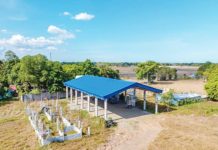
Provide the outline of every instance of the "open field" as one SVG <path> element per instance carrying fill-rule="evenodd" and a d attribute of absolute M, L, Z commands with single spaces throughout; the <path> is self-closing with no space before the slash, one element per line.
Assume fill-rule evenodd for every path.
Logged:
<path fill-rule="evenodd" d="M 156 83 L 151 85 L 151 86 L 163 89 L 174 89 L 175 92 L 183 93 L 187 92 L 196 93 L 203 95 L 206 95 L 206 92 L 204 88 L 205 82 L 202 80 L 196 80 L 188 79 L 190 80 L 185 80 L 169 81 L 160 81 Z"/>
<path fill-rule="evenodd" d="M 104 150 L 122 150 L 120 149 L 130 150 L 134 149 L 139 150 L 143 150 L 147 149 L 152 150 L 172 150 L 203 150 L 205 149 L 214 150 L 218 148 L 218 142 L 217 144 L 218 136 L 218 129 L 217 125 L 218 119 L 218 102 L 206 102 L 202 102 L 183 106 L 179 107 L 175 110 L 171 112 L 166 113 L 162 113 L 158 115 L 151 114 L 137 117 L 124 119 L 120 121 L 117 129 L 114 134 L 111 135 L 107 144 L 100 148 Z"/>
<path fill-rule="evenodd" d="M 25 149 L 47 149 L 51 150 L 60 149 L 96 149 L 97 147 L 101 150 L 113 149 L 117 150 L 122 149 L 156 149 L 214 149 L 218 149 L 218 129 L 217 125 L 218 119 L 218 103 L 208 101 L 182 106 L 177 108 L 173 111 L 166 113 L 162 113 L 158 115 L 147 113 L 143 115 L 133 116 L 120 119 L 118 126 L 115 131 L 105 130 L 97 134 L 90 137 L 85 137 L 80 140 L 72 141 L 67 141 L 63 143 L 54 143 L 46 147 L 40 148 L 34 132 L 24 112 L 24 104 L 18 101 L 10 101 L 8 102 L 1 102 L 0 111 L 0 149 L 14 149 L 18 150 Z M 66 105 L 65 101 L 61 101 L 62 105 Z M 125 110 L 131 112 L 132 108 L 128 110 Z"/>
<path fill-rule="evenodd" d="M 0 149 L 9 150 L 18 149 L 16 150 L 27 149 L 35 149 L 39 148 L 38 146 L 38 142 L 35 135 L 34 131 L 31 126 L 25 114 L 24 109 L 24 104 L 18 101 L 8 101 L 4 102 L 0 102 Z"/>
<path fill-rule="evenodd" d="M 174 89 L 175 91 L 180 93 L 189 92 L 197 93 L 202 95 L 206 95 L 206 91 L 204 89 L 205 82 L 202 80 L 188 79 L 186 80 L 167 81 L 160 81 L 156 82 L 153 84 L 151 84 L 151 86 L 163 89 Z M 120 75 L 122 79 L 124 79 L 132 81 L 136 81 L 142 83 L 146 82 L 143 80 L 137 80 L 136 78 L 135 71 L 134 71 L 136 67 L 135 66 L 131 66 L 129 67 L 114 67 L 112 68 L 117 69 L 120 71 Z M 177 72 L 178 76 L 181 76 L 185 74 L 187 75 L 191 75 L 195 73 L 197 71 L 198 67 L 190 66 L 169 66 L 178 70 Z"/>
<path fill-rule="evenodd" d="M 68 141 L 61 143 L 53 143 L 48 146 L 42 147 L 40 147 L 37 139 L 35 135 L 35 132 L 30 124 L 29 120 L 25 114 L 24 107 L 24 103 L 23 103 L 19 101 L 16 100 L 12 101 L 8 101 L 0 102 L 0 149 L 3 150 L 18 150 L 29 149 L 36 150 L 34 149 L 52 150 L 61 149 L 66 150 L 73 149 L 71 150 L 84 149 L 95 149 L 97 148 L 99 144 L 103 143 L 107 140 L 107 136 L 111 134 L 112 131 L 113 133 L 113 129 L 104 129 L 98 126 L 97 127 L 98 123 L 93 123 L 93 127 L 91 124 L 91 134 L 93 134 L 89 137 L 84 136 L 82 139 L 78 140 L 74 140 Z M 61 99 L 60 104 L 66 106 L 66 101 Z M 92 119 L 92 121 L 98 121 L 96 119 Z M 34 105 L 37 106 L 37 104 Z"/>
<path fill-rule="evenodd" d="M 136 78 L 135 72 L 136 66 L 121 67 L 113 66 L 111 67 L 114 69 L 119 70 L 121 78 L 130 79 L 131 79 L 135 80 Z M 188 77 L 189 76 L 193 74 L 196 73 L 196 72 L 199 67 L 195 66 L 169 66 L 169 67 L 177 69 L 177 75 L 179 76 L 183 76 L 185 73 Z"/>
<path fill-rule="evenodd" d="M 209 150 L 213 150 L 218 149 L 218 128 L 217 124 L 218 120 L 218 102 L 204 102 L 192 104 L 180 107 L 178 110 L 165 114 L 160 115 L 165 119 L 160 119 L 160 123 L 163 129 L 159 134 L 157 138 L 149 145 L 149 150 L 160 150 L 158 149 L 167 150 L 205 150 L 205 149 Z"/>

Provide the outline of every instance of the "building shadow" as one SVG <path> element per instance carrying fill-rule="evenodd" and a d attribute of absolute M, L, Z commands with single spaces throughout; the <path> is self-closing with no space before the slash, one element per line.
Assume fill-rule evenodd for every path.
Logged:
<path fill-rule="evenodd" d="M 141 109 L 137 107 L 128 108 L 126 104 L 123 102 L 118 102 L 120 103 L 112 104 L 108 103 L 108 115 L 110 119 L 110 117 L 114 120 L 127 119 L 143 116 L 152 114 L 150 112 L 144 111 Z M 102 111 L 101 116 L 104 115 L 104 101 L 100 100 L 99 101 L 99 106 L 100 106 L 99 110 Z"/>
<path fill-rule="evenodd" d="M 143 110 L 143 101 L 141 100 L 137 100 L 136 105 L 136 107 L 128 108 L 125 102 L 123 101 L 119 101 L 119 103 L 114 104 L 108 103 L 107 110 L 108 118 L 110 118 L 116 121 L 124 119 L 127 119 L 139 117 L 154 114 L 155 112 L 155 103 L 153 102 L 147 101 L 146 105 L 147 103 L 146 111 Z M 98 102 L 98 116 L 103 117 L 104 117 L 104 101 L 99 99 Z M 90 110 L 89 112 L 94 115 L 95 113 L 95 102 L 94 98 L 91 98 L 90 101 Z M 161 104 L 159 104 L 158 107 L 158 112 L 160 113 L 167 112 L 167 107 Z M 87 104 L 88 106 L 87 98 L 84 98 L 84 107 L 83 109 L 87 110 Z M 80 106 L 81 102 L 79 98 L 77 108 L 80 109 Z M 171 107 L 170 106 L 169 111 L 172 111 L 176 109 Z"/>

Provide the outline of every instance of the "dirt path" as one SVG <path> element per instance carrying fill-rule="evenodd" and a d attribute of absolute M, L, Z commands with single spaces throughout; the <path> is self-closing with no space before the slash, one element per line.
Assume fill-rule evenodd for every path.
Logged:
<path fill-rule="evenodd" d="M 123 150 L 123 149 L 127 150 L 131 150 L 135 149 L 140 150 L 146 150 L 148 147 L 149 143 L 153 141 L 155 139 L 162 129 L 161 125 L 160 124 L 159 116 L 151 114 L 152 115 L 148 115 L 137 117 L 125 119 L 120 120 L 117 129 L 116 129 L 114 134 L 110 136 L 108 143 L 107 143 L 99 148 L 101 150 Z"/>

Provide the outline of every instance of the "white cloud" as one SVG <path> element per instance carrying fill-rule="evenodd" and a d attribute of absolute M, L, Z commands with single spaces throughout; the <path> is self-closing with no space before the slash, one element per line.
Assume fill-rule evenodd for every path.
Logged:
<path fill-rule="evenodd" d="M 60 37 L 58 38 L 68 39 L 75 38 L 75 35 L 72 33 L 68 31 L 57 27 L 53 25 L 51 25 L 49 26 L 47 31 L 52 34 L 54 34 L 58 36 Z"/>
<path fill-rule="evenodd" d="M 23 16 L 17 16 L 13 17 L 9 17 L 9 20 L 16 21 L 26 21 L 27 19 L 27 17 Z"/>
<path fill-rule="evenodd" d="M 48 49 L 46 50 L 52 50 L 50 51 L 54 50 L 57 50 L 57 47 L 51 46 L 50 46 L 46 48 Z"/>
<path fill-rule="evenodd" d="M 53 26 L 52 25 L 48 27 L 48 32 L 54 35 L 55 36 L 47 37 L 42 36 L 36 37 L 27 37 L 20 34 L 15 34 L 10 36 L 12 37 L 0 39 L 0 49 L 4 50 L 8 50 L 9 49 L 17 51 L 32 50 L 38 50 L 42 49 L 47 50 L 55 50 L 57 46 L 64 44 L 65 40 L 68 39 L 76 37 L 71 33 L 66 30 L 58 28 L 59 27 Z"/>
<path fill-rule="evenodd" d="M 70 16 L 70 13 L 66 11 L 62 13 L 64 14 L 62 15 L 66 16 Z"/>
<path fill-rule="evenodd" d="M 8 31 L 6 29 L 2 29 L 1 28 L 0 33 L 6 33 Z"/>
<path fill-rule="evenodd" d="M 52 46 L 54 46 L 62 44 L 63 42 L 64 41 L 52 38 L 46 38 L 42 36 L 34 38 L 25 37 L 19 34 L 15 34 L 17 35 L 12 35 L 10 38 L 6 39 L 0 39 L 0 47 L 3 49 L 14 49 L 18 50 L 27 49 L 46 48 Z"/>
<path fill-rule="evenodd" d="M 74 16 L 73 19 L 78 20 L 84 21 L 88 21 L 93 19 L 96 17 L 94 15 L 86 13 L 87 12 L 84 12 L 80 13 Z"/>
<path fill-rule="evenodd" d="M 82 30 L 78 29 L 76 29 L 75 32 L 82 32 Z"/>

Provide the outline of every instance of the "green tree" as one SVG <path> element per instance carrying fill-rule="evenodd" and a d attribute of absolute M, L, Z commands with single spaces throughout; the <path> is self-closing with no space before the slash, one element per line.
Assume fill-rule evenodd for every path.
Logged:
<path fill-rule="evenodd" d="M 209 70 L 205 72 L 208 74 L 208 79 L 206 84 L 205 87 L 206 90 L 209 98 L 213 100 L 217 100 L 218 102 L 218 65 L 214 66 L 212 66 L 214 67 Z"/>
<path fill-rule="evenodd" d="M 81 75 L 82 73 L 82 66 L 77 64 L 65 64 L 63 65 L 63 69 L 65 73 L 65 75 L 67 80 L 74 79 L 77 75 Z"/>
<path fill-rule="evenodd" d="M 170 80 L 176 80 L 177 78 L 177 69 L 173 68 L 171 68 L 170 71 Z"/>
<path fill-rule="evenodd" d="M 206 62 L 199 67 L 197 71 L 196 75 L 200 77 L 203 77 L 205 71 L 211 67 L 212 63 L 208 61 Z"/>
<path fill-rule="evenodd" d="M 92 61 L 88 59 L 86 60 L 85 61 L 81 63 L 81 67 L 82 71 L 81 70 L 81 75 L 98 75 L 99 74 L 99 70 L 95 64 L 91 62 Z"/>
<path fill-rule="evenodd" d="M 115 70 L 111 68 L 107 65 L 100 65 L 99 68 L 99 75 L 105 77 L 119 79 L 119 70 Z"/>
<path fill-rule="evenodd" d="M 9 50 L 5 52 L 5 57 L 6 61 L 15 61 L 15 62 L 19 60 L 18 56 L 13 52 L 13 51 Z"/>
<path fill-rule="evenodd" d="M 40 54 L 37 55 L 33 56 L 31 56 L 27 55 L 22 58 L 20 64 L 20 68 L 18 76 L 19 76 L 19 80 L 23 83 L 27 82 L 28 83 L 33 87 L 31 88 L 38 88 L 42 89 L 42 88 L 46 87 L 45 82 L 46 79 L 43 78 L 48 78 L 48 74 L 46 74 L 48 68 L 47 67 L 47 63 L 48 61 L 46 57 Z"/>
<path fill-rule="evenodd" d="M 49 92 L 55 92 L 62 91 L 64 87 L 63 84 L 63 83 L 65 80 L 65 74 L 62 66 L 61 63 L 57 62 L 53 62 L 49 61 L 48 64 L 48 74 L 49 72 L 48 79 L 44 81 L 47 82 L 47 85 Z"/>
<path fill-rule="evenodd" d="M 8 87 L 11 83 L 9 79 L 10 74 L 12 69 L 15 64 L 19 62 L 19 59 L 14 52 L 10 51 L 6 51 L 5 54 L 5 60 L 3 61 L 1 61 L 0 66 L 0 82 L 3 87 Z"/>
<path fill-rule="evenodd" d="M 173 80 L 177 79 L 177 70 L 175 68 L 165 67 L 167 66 L 163 66 L 159 68 L 157 72 L 157 80 L 165 81 L 166 80 Z"/>
<path fill-rule="evenodd" d="M 166 105 L 164 106 L 167 106 L 167 111 L 168 113 L 171 104 L 171 100 L 174 98 L 173 94 L 174 92 L 171 88 L 168 92 L 164 93 L 161 97 L 162 102 Z"/>
<path fill-rule="evenodd" d="M 65 79 L 65 74 L 62 67 L 61 63 L 57 62 L 50 61 L 44 56 L 39 54 L 34 56 L 30 56 L 28 55 L 23 57 L 20 61 L 20 63 L 17 63 L 13 68 L 9 77 L 10 81 L 16 84 L 18 88 L 20 93 L 28 93 L 36 91 L 46 91 L 53 92 L 62 91 L 63 89 L 63 83 Z"/>
<path fill-rule="evenodd" d="M 136 71 L 136 75 L 138 79 L 143 79 L 147 78 L 149 84 L 152 81 L 157 72 L 160 65 L 159 63 L 153 61 L 149 61 L 144 63 L 139 63 L 137 66 Z"/>

